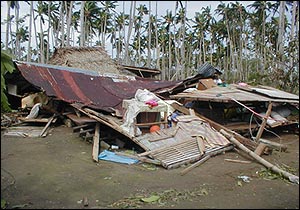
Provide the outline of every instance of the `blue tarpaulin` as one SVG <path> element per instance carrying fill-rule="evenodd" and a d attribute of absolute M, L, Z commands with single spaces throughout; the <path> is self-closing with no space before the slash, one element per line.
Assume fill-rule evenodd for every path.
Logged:
<path fill-rule="evenodd" d="M 129 164 L 133 164 L 139 162 L 139 160 L 131 158 L 124 156 L 118 155 L 113 152 L 112 152 L 105 150 L 104 151 L 100 153 L 98 157 L 100 160 L 104 160 L 116 162 L 120 163 Z"/>

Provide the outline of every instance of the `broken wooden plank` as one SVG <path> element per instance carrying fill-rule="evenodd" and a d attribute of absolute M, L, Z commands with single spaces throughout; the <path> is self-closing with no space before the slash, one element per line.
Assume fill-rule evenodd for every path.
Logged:
<path fill-rule="evenodd" d="M 118 152 L 116 150 L 115 154 L 128 157 L 135 159 L 137 159 L 143 162 L 144 162 L 157 165 L 161 165 L 161 162 L 158 160 L 151 159 L 146 157 L 140 157 L 136 155 L 126 154 L 128 153 Z"/>
<path fill-rule="evenodd" d="M 188 167 L 182 171 L 181 172 L 180 174 L 183 175 L 187 173 L 194 168 L 200 165 L 206 161 L 210 158 L 210 155 L 208 155 L 206 156 L 195 163 Z"/>
<path fill-rule="evenodd" d="M 197 146 L 199 150 L 200 155 L 203 155 L 205 151 L 204 141 L 203 143 L 203 141 L 204 137 L 199 135 L 194 136 L 196 137 Z"/>
<path fill-rule="evenodd" d="M 40 136 L 43 137 L 43 135 L 50 125 L 54 120 L 56 118 L 56 114 L 52 114 L 54 115 L 50 118 L 49 118 L 48 122 L 42 131 L 41 130 Z"/>
<path fill-rule="evenodd" d="M 234 160 L 236 159 L 224 159 L 225 161 L 239 163 L 253 163 L 250 161 L 236 160 Z"/>
<path fill-rule="evenodd" d="M 72 113 L 70 114 L 65 115 L 72 120 L 76 125 L 80 125 L 88 123 L 93 123 L 97 122 L 96 120 L 91 118 L 87 116 L 80 116 L 80 117 L 77 115 Z M 75 111 L 79 112 L 76 110 L 75 110 Z"/>
<path fill-rule="evenodd" d="M 32 118 L 18 117 L 18 121 L 19 120 L 23 122 L 31 122 L 35 123 L 33 122 L 41 123 L 45 123 L 49 122 L 49 118 Z"/>
<path fill-rule="evenodd" d="M 76 132 L 82 128 L 85 128 L 91 125 L 89 124 L 82 124 L 84 125 L 75 126 L 72 128 L 74 133 L 75 132 Z"/>
<path fill-rule="evenodd" d="M 99 149 L 100 133 L 100 124 L 101 123 L 97 122 L 95 128 L 95 133 L 93 139 L 93 144 L 92 157 L 94 161 L 98 162 L 99 160 L 98 155 L 99 157 Z"/>

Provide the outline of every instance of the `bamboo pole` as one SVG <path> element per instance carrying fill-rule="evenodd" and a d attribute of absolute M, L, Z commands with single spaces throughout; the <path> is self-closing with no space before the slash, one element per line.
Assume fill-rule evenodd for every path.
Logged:
<path fill-rule="evenodd" d="M 252 157 L 258 162 L 274 172 L 282 175 L 287 178 L 292 182 L 298 184 L 299 184 L 299 177 L 283 170 L 270 163 L 255 153 L 250 150 L 242 144 L 231 135 L 226 132 L 225 130 L 221 129 L 220 132 L 221 133 L 230 141 L 234 144 L 239 148 L 245 152 L 250 156 Z"/>
<path fill-rule="evenodd" d="M 266 113 L 265 117 L 262 122 L 258 132 L 257 133 L 255 140 L 258 141 L 259 141 L 260 137 L 262 136 L 262 134 L 267 122 L 267 120 L 269 117 L 271 113 L 272 109 L 272 102 L 269 102 L 268 108 Z"/>

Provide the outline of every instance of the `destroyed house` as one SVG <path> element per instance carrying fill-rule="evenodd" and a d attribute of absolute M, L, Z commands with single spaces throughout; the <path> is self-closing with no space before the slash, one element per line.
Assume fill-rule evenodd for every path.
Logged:
<path fill-rule="evenodd" d="M 210 111 L 217 113 L 211 104 L 215 103 L 225 107 L 235 105 L 251 111 L 251 105 L 271 103 L 288 104 L 297 106 L 299 97 L 292 94 L 283 93 L 269 87 L 268 94 L 263 96 L 257 92 L 264 92 L 258 89 L 244 90 L 247 87 L 231 86 L 220 86 L 212 80 L 221 73 L 219 70 L 205 63 L 194 76 L 181 81 L 162 81 L 122 73 L 115 69 L 105 71 L 106 67 L 87 69 L 72 66 L 68 60 L 70 67 L 62 65 L 53 65 L 14 61 L 17 71 L 7 75 L 8 92 L 21 100 L 19 106 L 26 107 L 32 107 L 28 117 L 34 109 L 34 105 L 41 104 L 49 105 L 54 114 L 45 121 L 47 125 L 38 134 L 43 137 L 49 125 L 56 119 L 60 117 L 71 121 L 70 126 L 74 130 L 80 130 L 79 134 L 87 138 L 92 138 L 93 146 L 93 159 L 98 162 L 100 148 L 111 148 L 112 144 L 124 147 L 123 137 L 140 147 L 142 152 L 134 157 L 141 161 L 153 163 L 169 169 L 178 167 L 184 164 L 200 161 L 232 149 L 234 147 L 227 137 L 220 130 L 227 132 L 253 151 L 257 148 L 257 141 L 252 141 L 236 133 L 219 123 L 205 111 L 201 110 L 206 106 L 197 106 L 196 101 L 202 101 L 209 105 Z M 30 104 L 27 100 L 31 93 L 40 93 L 47 97 L 33 96 Z M 111 130 L 115 131 L 119 136 L 110 136 Z M 37 119 L 21 119 L 25 122 L 39 120 Z M 104 133 L 107 128 L 111 129 L 107 137 Z M 271 111 L 271 107 L 265 114 Z"/>
<path fill-rule="evenodd" d="M 123 75 L 108 74 L 102 75 L 98 72 L 59 66 L 15 61 L 17 71 L 7 78 L 7 82 L 10 86 L 17 85 L 16 75 L 24 81 L 27 81 L 27 88 L 32 84 L 31 90 L 36 87 L 36 92 L 41 91 L 50 98 L 47 102 L 52 100 L 59 101 L 73 108 L 58 110 L 56 106 L 52 106 L 52 109 L 56 109 L 60 112 L 59 114 L 69 118 L 76 124 L 75 127 L 82 126 L 84 122 L 93 123 L 94 127 L 97 122 L 114 130 L 126 137 L 139 146 L 146 152 L 151 152 L 152 159 L 145 157 L 147 154 L 141 154 L 140 159 L 162 165 L 167 168 L 177 167 L 182 164 L 197 160 L 204 153 L 223 151 L 232 148 L 227 139 L 216 131 L 210 128 L 209 124 L 196 116 L 178 116 L 176 124 L 170 127 L 167 118 L 169 114 L 175 110 L 171 107 L 174 101 L 168 103 L 160 98 L 154 93 L 166 91 L 177 85 L 178 82 L 163 81 Z M 157 101 L 158 105 L 150 106 L 143 101 L 144 96 L 148 97 L 153 96 Z M 197 148 L 192 151 L 188 150 L 181 150 L 184 144 Z M 169 153 L 171 148 L 177 157 L 165 157 L 164 152 Z M 161 128 L 155 132 L 150 132 L 151 126 L 159 124 Z M 141 130 L 140 134 L 130 132 L 131 127 L 135 130 Z M 21 96 L 22 93 L 18 92 L 19 87 L 15 87 L 16 95 Z M 197 142 L 201 142 L 202 147 L 200 152 Z M 139 101 L 137 93 L 141 93 Z M 95 160 L 99 157 L 95 155 Z M 131 112 L 133 106 L 134 112 Z M 27 90 L 23 89 L 23 93 Z M 131 121 L 128 125 L 127 121 Z"/>

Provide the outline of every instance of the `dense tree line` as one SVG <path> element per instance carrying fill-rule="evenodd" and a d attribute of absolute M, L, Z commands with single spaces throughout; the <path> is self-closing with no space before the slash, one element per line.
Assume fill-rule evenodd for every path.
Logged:
<path fill-rule="evenodd" d="M 243 81 L 254 85 L 258 84 L 267 85 L 298 94 L 299 81 L 299 1 L 255 1 L 246 7 L 238 2 L 224 3 L 220 2 L 214 12 L 210 7 L 203 7 L 190 18 L 186 15 L 190 4 L 186 1 L 174 1 L 174 8 L 168 10 L 160 17 L 157 12 L 159 1 L 150 1 L 137 5 L 137 1 L 26 1 L 27 8 L 30 13 L 20 18 L 20 1 L 7 1 L 7 18 L 0 22 L 6 26 L 6 39 L 1 41 L 2 49 L 8 50 L 18 60 L 46 63 L 56 47 L 71 46 L 103 46 L 117 62 L 128 65 L 142 66 L 160 69 L 162 73 L 160 79 L 169 80 L 184 79 L 194 74 L 199 66 L 207 62 L 224 71 L 223 79 L 229 83 Z M 124 8 L 129 5 L 131 10 L 127 13 Z M 38 44 L 33 46 L 33 41 Z M 106 45 L 107 40 L 111 45 Z"/>

